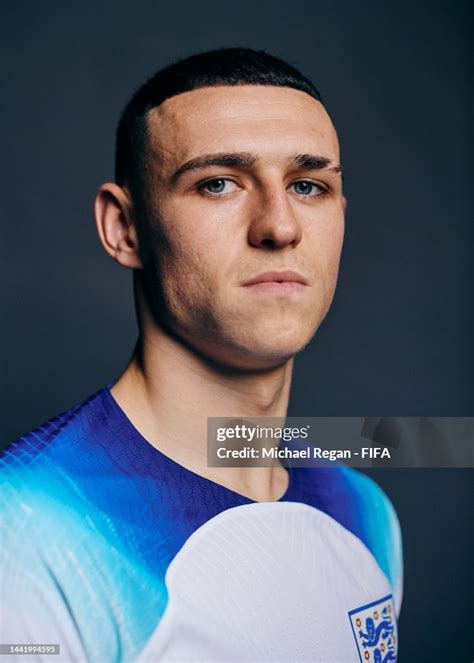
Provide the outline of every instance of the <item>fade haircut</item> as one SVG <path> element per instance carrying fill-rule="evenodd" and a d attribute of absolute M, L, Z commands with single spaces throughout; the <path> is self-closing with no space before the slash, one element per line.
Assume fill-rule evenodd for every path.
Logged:
<path fill-rule="evenodd" d="M 244 48 L 228 48 L 198 54 L 179 61 L 159 71 L 136 91 L 124 110 L 118 126 L 116 140 L 115 181 L 120 186 L 127 184 L 136 202 L 141 198 L 144 180 L 143 175 L 148 136 L 147 116 L 149 112 L 171 97 L 200 88 L 216 86 L 267 85 L 293 88 L 304 92 L 321 102 L 321 97 L 316 87 L 295 68 L 279 58 L 265 52 Z"/>

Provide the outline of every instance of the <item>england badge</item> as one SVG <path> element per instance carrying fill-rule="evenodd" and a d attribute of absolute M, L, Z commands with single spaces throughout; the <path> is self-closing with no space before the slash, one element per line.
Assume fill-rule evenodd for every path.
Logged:
<path fill-rule="evenodd" d="M 397 661 L 397 648 L 398 638 L 396 618 L 392 594 L 378 600 L 354 609 L 348 613 L 361 663 L 392 663 Z"/>

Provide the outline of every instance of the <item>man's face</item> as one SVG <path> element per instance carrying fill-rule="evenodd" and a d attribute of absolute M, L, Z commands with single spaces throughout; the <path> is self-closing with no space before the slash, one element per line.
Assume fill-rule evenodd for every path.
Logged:
<path fill-rule="evenodd" d="M 319 101 L 296 89 L 265 86 L 226 86 L 194 90 L 171 98 L 149 113 L 149 152 L 145 177 L 147 219 L 138 233 L 152 315 L 198 351 L 224 365 L 246 369 L 263 369 L 281 365 L 307 344 L 327 312 L 335 291 L 344 227 L 344 213 L 337 136 L 329 117 Z M 248 282 L 274 271 L 257 285 Z M 298 274 L 302 283 L 294 282 L 287 271 Z"/>

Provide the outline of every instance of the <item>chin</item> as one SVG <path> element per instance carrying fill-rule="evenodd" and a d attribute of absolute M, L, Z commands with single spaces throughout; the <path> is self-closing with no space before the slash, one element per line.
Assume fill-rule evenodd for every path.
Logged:
<path fill-rule="evenodd" d="M 253 344 L 248 344 L 244 347 L 239 347 L 240 365 L 248 369 L 267 369 L 276 368 L 285 364 L 301 351 L 302 351 L 312 338 L 306 336 L 303 338 L 286 339 L 285 342 L 275 342 L 270 339 L 266 342 L 260 342 Z"/>
<path fill-rule="evenodd" d="M 304 325 L 301 320 L 287 320 L 279 323 L 274 319 L 271 323 L 267 320 L 264 324 L 255 323 L 242 325 L 238 329 L 236 325 L 230 326 L 226 330 L 221 327 L 217 333 L 211 335 L 208 330 L 191 334 L 189 329 L 180 336 L 186 340 L 188 345 L 198 351 L 200 355 L 222 367 L 247 371 L 258 370 L 267 370 L 281 366 L 289 361 L 309 343 L 319 325 L 314 324 L 309 327 L 306 320 Z"/>

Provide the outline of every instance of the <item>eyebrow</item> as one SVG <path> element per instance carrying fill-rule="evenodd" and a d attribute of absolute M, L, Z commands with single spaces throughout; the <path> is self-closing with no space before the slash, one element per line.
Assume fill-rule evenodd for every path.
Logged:
<path fill-rule="evenodd" d="M 333 165 L 331 159 L 326 157 L 309 154 L 298 154 L 290 160 L 290 166 L 296 169 L 307 170 L 321 170 L 326 169 L 336 173 L 342 174 L 342 169 L 340 164 Z"/>
<path fill-rule="evenodd" d="M 172 176 L 172 181 L 174 185 L 181 176 L 188 172 L 214 166 L 248 169 L 257 164 L 259 160 L 255 154 L 244 152 L 239 153 L 219 153 L 209 154 L 193 158 L 183 164 L 176 170 Z M 329 170 L 336 173 L 342 174 L 342 170 L 339 164 L 333 165 L 331 159 L 324 156 L 308 154 L 298 154 L 289 159 L 289 167 L 300 170 Z"/>

